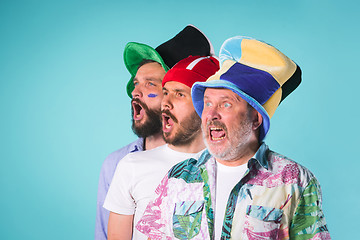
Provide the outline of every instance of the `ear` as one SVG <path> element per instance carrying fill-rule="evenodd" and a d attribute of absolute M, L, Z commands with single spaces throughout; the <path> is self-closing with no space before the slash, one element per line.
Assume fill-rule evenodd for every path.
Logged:
<path fill-rule="evenodd" d="M 259 112 L 254 109 L 253 114 L 253 123 L 252 128 L 253 130 L 257 130 L 260 126 L 261 125 L 263 120 L 262 116 Z"/>

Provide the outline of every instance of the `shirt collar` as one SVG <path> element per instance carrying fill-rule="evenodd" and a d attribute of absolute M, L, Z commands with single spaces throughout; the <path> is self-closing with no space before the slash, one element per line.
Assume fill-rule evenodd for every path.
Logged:
<path fill-rule="evenodd" d="M 133 143 L 132 150 L 129 152 L 133 152 L 142 151 L 144 150 L 144 138 L 139 138 Z"/>
<path fill-rule="evenodd" d="M 250 160 L 248 164 L 248 167 L 250 167 L 250 164 L 257 161 L 261 166 L 268 170 L 269 167 L 267 157 L 269 149 L 267 145 L 263 142 L 262 142 L 259 148 L 252 158 Z"/>
<path fill-rule="evenodd" d="M 248 164 L 248 167 L 250 167 L 250 164 L 257 161 L 260 165 L 268 170 L 269 166 L 268 164 L 267 157 L 269 149 L 267 145 L 263 142 L 262 142 L 259 148 L 252 158 L 250 160 Z M 211 158 L 211 154 L 209 152 L 206 148 L 199 158 L 196 164 L 198 166 L 199 166 L 205 163 Z"/>
<path fill-rule="evenodd" d="M 204 164 L 212 157 L 209 151 L 207 150 L 209 149 L 205 149 L 202 153 L 197 162 L 196 165 L 198 167 L 203 164 Z"/>

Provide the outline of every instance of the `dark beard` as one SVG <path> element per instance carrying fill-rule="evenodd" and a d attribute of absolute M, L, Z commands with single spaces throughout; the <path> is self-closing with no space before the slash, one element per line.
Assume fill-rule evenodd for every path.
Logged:
<path fill-rule="evenodd" d="M 176 132 L 175 136 L 171 139 L 168 136 L 170 135 L 167 133 L 163 133 L 163 137 L 166 143 L 176 146 L 183 146 L 191 143 L 201 130 L 201 120 L 197 113 L 194 111 L 190 116 L 181 123 L 180 123 L 182 127 Z M 168 111 L 164 111 L 168 116 L 172 118 L 175 123 L 178 123 L 178 120 Z"/>
<path fill-rule="evenodd" d="M 139 137 L 145 138 L 161 132 L 162 130 L 162 122 L 160 109 L 159 111 L 149 109 L 144 103 L 138 101 L 139 105 L 140 103 L 141 105 L 144 110 L 147 117 L 146 121 L 143 124 L 139 125 L 135 125 L 135 122 L 133 118 L 134 114 L 134 111 L 132 107 L 132 129 L 135 134 Z"/>

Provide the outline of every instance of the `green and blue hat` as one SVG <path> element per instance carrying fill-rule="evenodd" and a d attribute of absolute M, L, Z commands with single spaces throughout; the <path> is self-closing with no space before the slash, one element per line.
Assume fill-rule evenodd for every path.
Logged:
<path fill-rule="evenodd" d="M 192 90 L 192 99 L 196 111 L 201 117 L 204 105 L 203 96 L 206 88 L 221 88 L 230 89 L 246 101 L 262 115 L 263 122 L 260 128 L 259 140 L 262 141 L 265 137 L 270 127 L 270 119 L 281 102 L 292 92 L 297 88 L 301 81 L 301 70 L 299 66 L 276 48 L 264 42 L 248 37 L 237 36 L 229 39 L 224 42 L 220 50 L 219 57 L 221 66 L 219 71 L 212 76 L 205 82 L 198 82 L 193 85 Z"/>

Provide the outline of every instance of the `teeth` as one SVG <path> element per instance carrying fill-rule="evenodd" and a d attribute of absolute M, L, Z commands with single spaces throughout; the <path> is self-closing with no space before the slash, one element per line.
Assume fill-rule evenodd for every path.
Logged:
<path fill-rule="evenodd" d="M 169 124 L 168 124 L 164 126 L 166 127 L 164 128 L 168 129 L 172 126 Z"/>
<path fill-rule="evenodd" d="M 213 140 L 217 141 L 215 140 L 221 140 L 225 138 L 226 137 L 222 137 L 216 138 L 212 137 L 212 141 Z"/>
<path fill-rule="evenodd" d="M 140 117 L 140 114 L 137 114 L 136 116 L 137 118 Z"/>
<path fill-rule="evenodd" d="M 223 129 L 222 128 L 214 127 L 210 127 L 210 131 L 223 131 Z M 221 140 L 225 138 L 225 136 L 219 137 L 215 137 L 211 136 L 211 139 L 214 141 Z"/>

